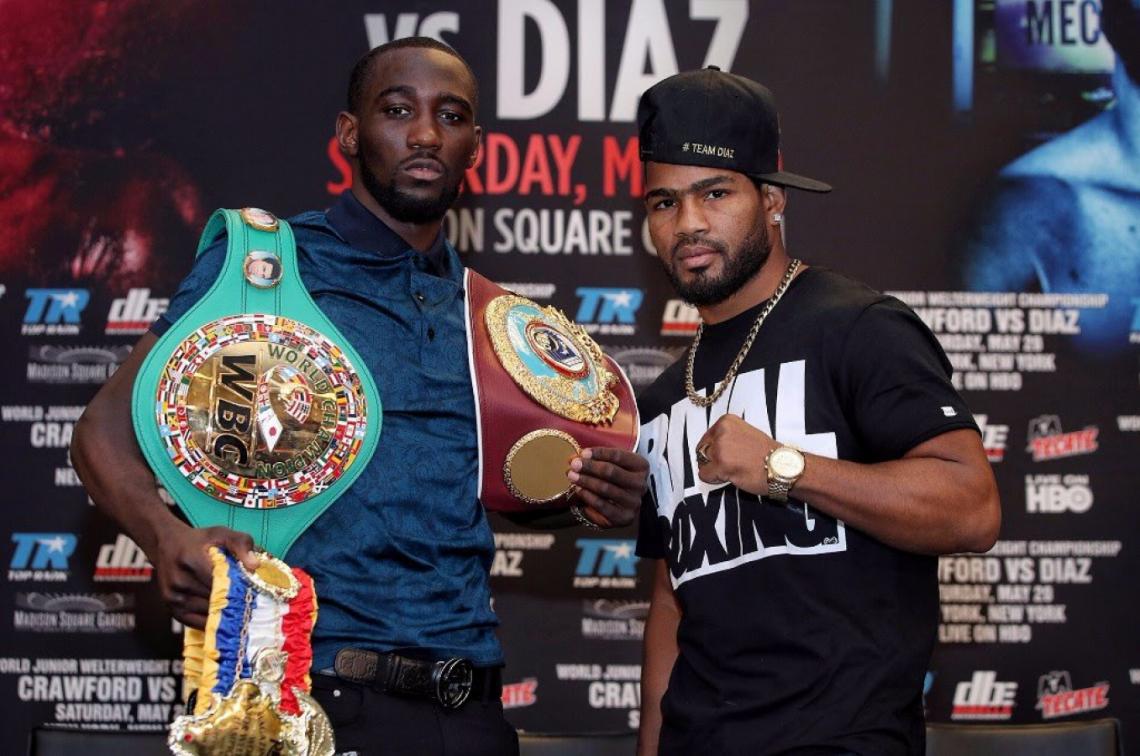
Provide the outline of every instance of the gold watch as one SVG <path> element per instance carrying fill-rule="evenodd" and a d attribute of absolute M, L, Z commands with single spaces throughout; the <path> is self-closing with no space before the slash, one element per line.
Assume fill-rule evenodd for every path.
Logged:
<path fill-rule="evenodd" d="M 768 487 L 767 496 L 774 500 L 783 502 L 787 500 L 790 489 L 804 473 L 806 461 L 803 453 L 798 449 L 792 446 L 782 445 L 773 449 L 765 459 Z"/>

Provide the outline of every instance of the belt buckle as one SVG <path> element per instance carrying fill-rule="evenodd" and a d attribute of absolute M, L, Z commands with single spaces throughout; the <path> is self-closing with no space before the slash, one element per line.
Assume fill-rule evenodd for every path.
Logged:
<path fill-rule="evenodd" d="M 437 702 L 445 708 L 454 709 L 463 705 L 468 699 L 471 693 L 473 685 L 473 666 L 470 661 L 464 658 L 455 657 L 444 661 L 435 662 L 432 672 L 432 683 L 434 696 Z"/>

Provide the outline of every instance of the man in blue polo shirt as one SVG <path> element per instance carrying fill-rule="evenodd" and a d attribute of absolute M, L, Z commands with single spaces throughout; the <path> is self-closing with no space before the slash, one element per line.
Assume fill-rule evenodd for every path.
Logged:
<path fill-rule="evenodd" d="M 376 452 L 356 483 L 297 540 L 286 557 L 312 574 L 322 603 L 314 637 L 314 669 L 333 674 L 314 674 L 314 695 L 331 717 L 339 751 L 394 754 L 507 754 L 517 752 L 516 736 L 501 714 L 499 669 L 503 659 L 490 606 L 489 569 L 494 552 L 493 536 L 477 495 L 478 463 L 475 407 L 467 361 L 462 263 L 441 232 L 441 222 L 478 150 L 477 85 L 470 68 L 452 49 L 430 39 L 410 38 L 383 45 L 360 60 L 350 78 L 348 108 L 336 120 L 340 148 L 353 164 L 354 187 L 326 212 L 309 212 L 290 219 L 297 239 L 299 274 L 316 303 L 359 353 L 377 383 L 383 401 L 384 425 Z M 177 519 L 156 495 L 154 477 L 139 454 L 130 420 L 130 393 L 141 361 L 164 331 L 204 295 L 216 279 L 226 254 L 224 240 L 203 252 L 171 302 L 169 310 L 139 342 L 128 361 L 99 392 L 76 427 L 71 454 L 92 499 L 140 544 L 156 568 L 161 591 L 177 618 L 194 627 L 205 623 L 210 571 L 204 548 L 218 543 L 246 560 L 252 544 L 247 535 L 222 528 L 194 529 Z M 622 449 L 587 449 L 571 465 L 581 514 L 600 525 L 628 524 L 635 518 L 648 467 L 638 456 Z M 458 657 L 470 660 L 476 669 L 472 699 L 454 710 L 427 699 L 395 694 L 374 671 Z"/>

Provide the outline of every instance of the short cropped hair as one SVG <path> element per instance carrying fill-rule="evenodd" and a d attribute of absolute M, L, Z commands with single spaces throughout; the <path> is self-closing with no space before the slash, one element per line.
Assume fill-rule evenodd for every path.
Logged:
<path fill-rule="evenodd" d="M 474 100 L 472 106 L 477 112 L 479 95 L 478 81 L 469 64 L 454 48 L 433 38 L 427 37 L 407 37 L 394 40 L 374 48 L 360 58 L 353 66 L 349 79 L 346 103 L 348 111 L 359 116 L 364 105 L 363 101 L 369 77 L 375 62 L 386 53 L 393 50 L 411 48 L 436 50 L 450 55 L 460 61 L 466 69 L 472 81 Z"/>

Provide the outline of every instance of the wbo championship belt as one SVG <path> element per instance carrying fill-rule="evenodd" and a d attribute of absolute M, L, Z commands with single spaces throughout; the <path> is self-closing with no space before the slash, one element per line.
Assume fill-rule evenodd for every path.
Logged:
<path fill-rule="evenodd" d="M 221 270 L 209 291 L 158 340 L 143 362 L 133 388 L 132 419 L 140 447 L 157 480 L 196 528 L 221 525 L 248 533 L 260 549 L 283 556 L 298 536 L 354 482 L 375 451 L 381 426 L 381 401 L 372 376 L 359 355 L 313 302 L 298 273 L 296 247 L 291 227 L 262 209 L 217 210 L 207 223 L 198 246 L 199 255 L 225 231 L 229 240 Z M 175 720 L 169 742 L 176 754 L 332 754 L 332 734 L 318 705 L 309 697 L 310 633 L 316 617 L 316 599 L 309 576 L 265 555 L 256 573 L 248 574 L 221 552 L 214 554 L 214 591 L 205 633 L 188 628 L 184 636 L 186 686 L 198 690 L 194 713 Z"/>
<path fill-rule="evenodd" d="M 633 450 L 638 443 L 639 423 L 633 390 L 621 368 L 601 350 L 586 331 L 554 307 L 542 307 L 528 299 L 513 294 L 469 269 L 465 281 L 471 374 L 476 397 L 480 464 L 479 493 L 485 508 L 497 511 L 521 511 L 565 507 L 573 486 L 566 476 L 570 461 L 585 447 L 604 446 Z"/>
<path fill-rule="evenodd" d="M 310 636 L 318 611 L 311 577 L 300 568 L 292 568 L 262 552 L 258 568 L 251 573 L 231 555 L 217 547 L 209 548 L 213 569 L 209 610 L 205 631 L 187 628 L 184 646 L 184 689 L 189 689 L 190 712 L 173 720 L 167 742 L 175 756 L 332 756 L 335 750 L 332 728 L 325 713 L 311 696 L 310 666 L 312 659 Z"/>

